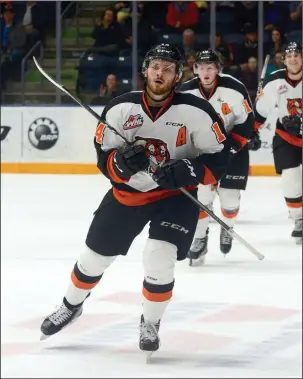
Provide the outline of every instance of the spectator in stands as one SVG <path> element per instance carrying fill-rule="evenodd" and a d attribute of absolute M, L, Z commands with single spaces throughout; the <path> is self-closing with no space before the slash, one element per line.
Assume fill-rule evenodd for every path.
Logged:
<path fill-rule="evenodd" d="M 281 30 L 281 29 L 274 27 L 271 33 L 271 41 L 268 47 L 267 48 L 268 53 L 270 54 L 271 58 L 274 58 L 275 54 L 279 51 L 283 51 L 286 45 L 286 40 L 282 31 Z"/>
<path fill-rule="evenodd" d="M 27 1 L 22 18 L 22 22 L 24 26 L 26 32 L 28 49 L 32 47 L 37 41 L 44 37 L 44 14 L 43 9 L 38 6 L 35 1 Z"/>
<path fill-rule="evenodd" d="M 194 73 L 194 65 L 196 58 L 196 53 L 193 51 L 187 53 L 184 66 L 184 71 L 182 81 L 182 83 L 187 81 L 191 79 L 195 76 Z"/>
<path fill-rule="evenodd" d="M 245 38 L 244 42 L 240 46 L 238 60 L 240 64 L 247 64 L 249 57 L 253 57 L 257 58 L 258 54 L 258 38 L 257 34 L 256 29 L 252 24 L 245 24 L 244 28 Z"/>
<path fill-rule="evenodd" d="M 289 7 L 290 15 L 289 29 L 290 31 L 295 30 L 301 30 L 302 32 L 302 1 L 290 1 Z"/>
<path fill-rule="evenodd" d="M 138 48 L 139 52 L 143 57 L 148 49 L 157 43 L 157 36 L 151 25 L 147 21 L 143 19 L 139 8 L 137 28 Z M 123 37 L 121 44 L 121 50 L 123 50 L 122 55 L 130 55 L 132 50 L 132 12 L 129 17 L 126 18 L 124 23 L 121 27 L 121 34 Z"/>
<path fill-rule="evenodd" d="M 25 51 L 26 37 L 25 31 L 23 26 L 17 23 L 14 19 L 15 15 L 11 7 L 7 5 L 4 5 L 2 13 L 2 17 L 0 20 L 1 50 L 0 63 L 1 61 L 1 84 L 3 89 L 7 79 L 11 79 L 16 80 L 20 79 L 20 65 Z"/>
<path fill-rule="evenodd" d="M 249 57 L 247 66 L 244 68 L 242 70 L 241 80 L 246 87 L 252 100 L 254 101 L 254 97 L 255 98 L 258 85 L 258 81 L 257 58 L 253 56 Z"/>
<path fill-rule="evenodd" d="M 154 30 L 160 30 L 165 28 L 166 26 L 166 16 L 169 2 L 167 1 L 143 1 L 145 2 L 141 2 L 143 6 L 140 11 L 142 15 L 142 19 L 146 22 L 151 25 Z"/>
<path fill-rule="evenodd" d="M 288 20 L 287 19 L 288 4 L 284 1 L 264 1 L 264 20 L 265 30 L 269 31 L 273 30 L 275 26 L 282 26 L 286 27 L 285 26 Z"/>
<path fill-rule="evenodd" d="M 100 86 L 99 92 L 99 96 L 96 97 L 92 99 L 91 105 L 106 105 L 109 101 L 118 96 L 122 94 L 121 93 L 118 88 L 118 83 L 117 78 L 115 74 L 109 74 L 106 79 L 106 83 L 104 86 L 103 82 Z"/>
<path fill-rule="evenodd" d="M 168 9 L 166 17 L 166 21 L 167 25 L 171 31 L 182 31 L 187 28 L 194 28 L 198 24 L 199 20 L 199 10 L 195 2 L 191 1 L 173 1 L 168 5 Z"/>
<path fill-rule="evenodd" d="M 228 67 L 232 65 L 234 59 L 232 46 L 224 40 L 222 33 L 218 30 L 217 30 L 215 42 L 215 50 L 220 53 L 223 61 L 223 65 Z"/>
<path fill-rule="evenodd" d="M 112 56 L 113 55 L 117 55 L 119 51 L 121 42 L 121 32 L 120 25 L 116 22 L 115 17 L 115 12 L 109 8 L 105 10 L 104 15 L 102 21 L 99 19 L 96 20 L 96 24 L 92 34 L 92 38 L 96 40 L 94 46 L 100 54 L 104 54 Z"/>
<path fill-rule="evenodd" d="M 115 4 L 114 7 L 116 14 L 116 18 L 118 23 L 124 23 L 124 20 L 130 16 L 131 2 L 129 1 L 120 1 Z"/>
<path fill-rule="evenodd" d="M 266 78 L 273 72 L 277 70 L 285 68 L 285 66 L 283 62 L 283 54 L 281 51 L 277 51 L 275 54 L 274 61 L 273 61 L 270 63 L 268 65 L 265 77 Z"/>
<path fill-rule="evenodd" d="M 195 1 L 196 4 L 199 9 L 199 11 L 203 10 L 204 11 L 208 9 L 208 1 Z"/>
<path fill-rule="evenodd" d="M 184 56 L 188 54 L 190 52 L 199 50 L 199 45 L 196 40 L 195 37 L 195 32 L 191 29 L 185 29 L 182 36 L 182 44 L 180 47 L 183 52 Z"/>
<path fill-rule="evenodd" d="M 114 6 L 114 7 L 116 14 L 117 22 L 123 24 L 127 18 L 131 17 L 132 11 L 132 2 L 130 1 L 120 1 L 122 2 L 117 2 Z M 141 1 L 137 1 L 138 5 L 137 3 L 138 9 L 141 15 L 144 7 L 144 5 Z"/>
<path fill-rule="evenodd" d="M 256 28 L 257 28 L 258 16 L 258 8 L 257 1 L 236 1 L 235 4 L 236 20 L 237 18 L 239 29 L 240 32 L 246 23 L 250 23 L 251 24 Z"/>
<path fill-rule="evenodd" d="M 8 1 L 0 0 L 0 14 L 1 16 L 5 6 L 12 8 L 12 1 Z"/>

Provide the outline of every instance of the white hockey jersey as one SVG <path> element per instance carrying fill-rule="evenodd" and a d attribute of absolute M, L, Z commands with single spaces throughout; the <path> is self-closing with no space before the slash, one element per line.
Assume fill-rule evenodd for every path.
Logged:
<path fill-rule="evenodd" d="M 252 134 L 254 122 L 254 118 L 252 110 L 252 105 L 246 88 L 243 83 L 229 75 L 218 74 L 216 84 L 208 96 L 203 90 L 202 84 L 198 77 L 194 78 L 187 82 L 183 83 L 179 89 L 180 92 L 190 93 L 200 98 L 204 98 L 211 104 L 223 121 L 225 129 L 231 136 L 235 140 L 243 146 L 246 145 Z"/>
<path fill-rule="evenodd" d="M 147 154 L 155 164 L 160 165 L 172 159 L 193 159 L 196 165 L 205 165 L 205 174 L 201 181 L 206 184 L 216 182 L 224 173 L 228 159 L 223 143 L 226 139 L 226 134 L 220 119 L 210 104 L 206 101 L 189 94 L 173 93 L 161 109 L 149 107 L 146 101 L 144 92 L 139 91 L 124 94 L 112 100 L 105 108 L 102 114 L 102 118 L 130 142 L 140 139 L 146 140 L 146 146 Z M 98 156 L 98 167 L 111 181 L 114 188 L 114 196 L 121 202 L 127 205 L 142 205 L 170 195 L 175 192 L 161 189 L 148 173 L 139 172 L 131 177 L 128 181 L 124 181 L 115 174 L 112 168 L 112 160 L 115 150 L 125 145 L 123 139 L 114 133 L 101 122 L 96 129 L 95 144 Z"/>
<path fill-rule="evenodd" d="M 255 116 L 256 120 L 255 125 L 255 129 L 258 129 L 265 121 L 272 109 L 276 106 L 278 113 L 278 117 L 275 131 L 278 135 L 289 143 L 293 145 L 301 147 L 302 145 L 302 137 L 293 136 L 282 126 L 282 117 L 289 115 L 298 115 L 302 119 L 302 79 L 298 81 L 292 81 L 288 78 L 286 69 L 282 69 L 274 72 L 268 77 L 258 95 L 258 99 L 256 103 L 256 107 Z"/>

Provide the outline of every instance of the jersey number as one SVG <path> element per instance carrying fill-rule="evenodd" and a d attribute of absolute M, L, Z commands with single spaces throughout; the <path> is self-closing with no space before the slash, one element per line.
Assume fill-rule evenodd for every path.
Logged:
<path fill-rule="evenodd" d="M 221 107 L 223 115 L 227 115 L 231 113 L 231 111 L 229 105 L 226 103 L 222 103 L 222 107 Z"/>
<path fill-rule="evenodd" d="M 184 126 L 180 128 L 178 132 L 176 143 L 176 147 L 178 147 L 186 144 L 186 126 Z"/>
<path fill-rule="evenodd" d="M 248 113 L 252 112 L 252 110 L 250 106 L 248 101 L 245 99 L 243 103 L 246 113 Z"/>
<path fill-rule="evenodd" d="M 212 125 L 212 129 L 216 136 L 217 141 L 220 143 L 222 143 L 226 138 L 224 134 L 222 132 L 218 123 L 216 122 Z"/>
<path fill-rule="evenodd" d="M 102 144 L 103 139 L 104 135 L 105 124 L 101 123 L 97 126 L 95 133 L 95 138 L 97 143 Z"/>

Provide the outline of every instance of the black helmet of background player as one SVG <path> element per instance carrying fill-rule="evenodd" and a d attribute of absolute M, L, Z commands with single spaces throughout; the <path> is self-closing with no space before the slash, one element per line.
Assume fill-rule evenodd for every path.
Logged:
<path fill-rule="evenodd" d="M 152 60 L 159 59 L 175 63 L 176 67 L 177 77 L 175 83 L 176 84 L 181 80 L 183 73 L 183 60 L 182 55 L 178 49 L 178 48 L 172 45 L 168 44 L 159 44 L 154 47 L 147 52 L 144 59 L 142 66 L 142 72 L 145 78 L 146 76 L 146 70 L 148 69 L 149 65 Z"/>
<path fill-rule="evenodd" d="M 206 49 L 208 50 L 203 50 L 197 53 L 195 62 L 194 71 L 196 71 L 198 63 L 199 64 L 206 63 L 206 64 L 215 63 L 218 69 L 218 71 L 220 71 L 222 67 L 222 62 L 220 57 L 218 53 L 215 51 L 211 49 Z"/>
<path fill-rule="evenodd" d="M 302 70 L 302 46 L 300 43 L 296 42 L 289 42 L 286 46 L 284 50 L 283 59 L 289 73 L 295 75 L 299 74 Z"/>
<path fill-rule="evenodd" d="M 286 54 L 293 52 L 293 53 L 296 52 L 300 54 L 302 54 L 302 45 L 298 42 L 288 42 L 284 50 L 284 59 Z"/>

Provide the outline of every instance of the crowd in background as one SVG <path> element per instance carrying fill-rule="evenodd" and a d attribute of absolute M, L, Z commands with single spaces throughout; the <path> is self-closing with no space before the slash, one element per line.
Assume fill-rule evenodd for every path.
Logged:
<path fill-rule="evenodd" d="M 184 55 L 185 65 L 183 82 L 193 77 L 193 67 L 196 51 L 209 47 L 209 1 L 139 1 L 138 6 L 138 53 L 142 58 L 146 51 L 159 41 L 159 34 L 180 35 L 177 44 Z M 49 2 L 17 2 L 1 1 L 1 77 L 6 79 L 19 80 L 20 70 L 20 62 L 25 53 L 41 38 L 42 42 L 48 30 L 55 26 L 55 12 L 54 5 Z M 232 12 L 237 22 L 230 25 L 230 32 L 243 35 L 244 39 L 232 43 L 225 41 L 224 36 L 227 32 L 217 23 L 215 47 L 220 54 L 223 64 L 223 73 L 231 74 L 242 81 L 246 86 L 253 98 L 257 87 L 258 79 L 258 65 L 264 62 L 258 62 L 258 1 L 217 1 L 216 6 L 217 15 L 227 15 Z M 91 52 L 107 59 L 123 55 L 130 56 L 132 48 L 132 2 L 112 2 L 111 6 L 95 19 L 91 35 L 94 41 Z M 265 1 L 264 6 L 264 34 L 268 37 L 263 45 L 264 56 L 269 53 L 271 58 L 266 75 L 278 69 L 283 68 L 282 53 L 287 40 L 287 34 L 295 30 L 302 30 L 302 1 Z M 120 87 L 118 72 L 114 70 L 107 72 L 106 79 L 97 85 L 99 90 L 92 102 L 94 104 L 105 104 L 113 97 L 122 93 L 124 88 Z M 144 84 L 138 68 L 137 88 L 142 89 Z M 207 37 L 201 42 L 197 36 L 203 35 Z M 204 16 L 208 22 L 202 22 Z M 79 86 L 85 88 L 85 83 Z"/>

